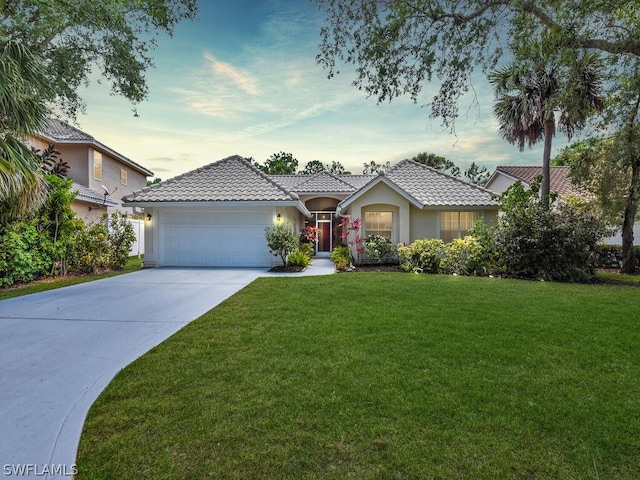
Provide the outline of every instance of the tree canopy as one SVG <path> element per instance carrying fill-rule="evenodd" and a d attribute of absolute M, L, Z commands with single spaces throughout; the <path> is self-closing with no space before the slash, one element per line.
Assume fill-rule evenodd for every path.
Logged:
<path fill-rule="evenodd" d="M 621 67 L 630 58 L 640 58 L 640 17 L 635 0 L 615 1 L 550 0 L 543 3 L 526 0 L 390 0 L 314 0 L 326 13 L 325 25 L 321 29 L 320 52 L 316 60 L 328 70 L 329 78 L 339 73 L 343 63 L 356 66 L 354 85 L 381 102 L 407 94 L 416 102 L 420 99 L 423 88 L 427 83 L 439 84 L 437 93 L 425 102 L 429 104 L 432 116 L 441 118 L 445 126 L 453 128 L 458 112 L 458 99 L 470 90 L 472 72 L 478 68 L 485 74 L 496 67 L 508 44 L 525 45 L 533 38 L 539 38 L 543 30 L 549 32 L 558 46 L 564 50 L 599 52 Z"/>
<path fill-rule="evenodd" d="M 265 173 L 272 175 L 292 174 L 296 174 L 298 164 L 298 160 L 290 153 L 281 152 L 272 154 L 262 165 L 258 161 L 254 161 L 252 157 L 245 159 Z"/>
<path fill-rule="evenodd" d="M 0 37 L 19 42 L 31 51 L 46 60 L 47 74 L 55 88 L 53 93 L 60 106 L 66 114 L 72 117 L 84 104 L 78 93 L 78 88 L 90 81 L 92 73 L 99 73 L 101 79 L 111 84 L 112 93 L 126 98 L 135 105 L 145 99 L 148 93 L 145 71 L 153 65 L 151 53 L 156 44 L 156 38 L 160 31 L 172 35 L 175 27 L 181 20 L 195 18 L 197 11 L 197 0 L 121 0 L 116 2 L 87 0 L 46 2 L 39 0 L 5 0 L 0 8 Z"/>

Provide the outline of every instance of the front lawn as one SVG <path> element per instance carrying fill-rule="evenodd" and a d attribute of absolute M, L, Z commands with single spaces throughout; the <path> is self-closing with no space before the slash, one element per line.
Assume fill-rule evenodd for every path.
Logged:
<path fill-rule="evenodd" d="M 261 278 L 124 369 L 97 400 L 89 414 L 79 448 L 77 479 L 173 479 L 177 478 L 414 479 L 635 479 L 640 478 L 640 300 L 636 287 L 591 286 L 476 278 L 385 273 L 353 273 L 325 277 Z"/>

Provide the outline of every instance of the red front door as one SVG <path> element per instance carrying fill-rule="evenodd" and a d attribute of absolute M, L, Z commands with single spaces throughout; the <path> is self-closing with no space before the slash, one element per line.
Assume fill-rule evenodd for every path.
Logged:
<path fill-rule="evenodd" d="M 318 252 L 331 252 L 331 222 L 327 221 L 325 222 L 318 222 L 318 230 L 319 228 L 318 237 Z"/>

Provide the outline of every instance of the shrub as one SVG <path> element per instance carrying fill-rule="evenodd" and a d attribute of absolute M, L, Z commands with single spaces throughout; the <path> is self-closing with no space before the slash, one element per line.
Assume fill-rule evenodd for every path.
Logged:
<path fill-rule="evenodd" d="M 51 259 L 46 253 L 49 242 L 46 238 L 42 239 L 36 227 L 26 222 L 16 222 L 4 226 L 0 235 L 0 286 L 12 285 L 17 282 L 29 282 L 47 274 L 51 264 Z"/>
<path fill-rule="evenodd" d="M 368 235 L 363 239 L 364 252 L 370 260 L 380 263 L 384 261 L 389 261 L 394 255 L 394 247 L 390 240 L 380 235 Z"/>
<path fill-rule="evenodd" d="M 441 263 L 444 256 L 444 244 L 442 240 L 438 239 L 424 239 L 415 241 L 410 245 L 399 244 L 397 249 L 401 266 L 405 271 L 419 273 L 440 273 L 441 269 Z"/>
<path fill-rule="evenodd" d="M 343 245 L 339 245 L 334 248 L 331 253 L 330 257 L 338 271 L 346 271 L 350 266 L 352 262 L 351 254 L 349 248 Z"/>
<path fill-rule="evenodd" d="M 441 268 L 444 273 L 463 275 L 487 275 L 489 270 L 487 266 L 484 262 L 483 247 L 479 240 L 471 236 L 467 236 L 462 239 L 455 239 L 444 246 L 444 257 L 441 264 Z"/>
<path fill-rule="evenodd" d="M 315 247 L 313 243 L 309 243 L 305 242 L 301 243 L 298 250 L 304 252 L 307 256 L 312 257 L 315 255 Z"/>
<path fill-rule="evenodd" d="M 293 222 L 287 223 L 282 222 L 270 227 L 265 228 L 265 236 L 270 252 L 275 256 L 279 256 L 282 260 L 283 266 L 287 267 L 287 260 L 290 254 L 297 250 L 299 242 L 299 237 L 295 232 L 294 226 Z"/>
<path fill-rule="evenodd" d="M 108 217 L 108 231 L 107 238 L 109 254 L 107 258 L 107 268 L 118 269 L 123 268 L 127 261 L 133 244 L 136 239 L 135 232 L 132 225 L 128 220 L 127 214 L 117 211 Z"/>
<path fill-rule="evenodd" d="M 582 282 L 590 280 L 594 275 L 597 262 L 597 245 L 607 231 L 602 222 L 595 214 L 579 209 L 572 203 L 562 203 L 554 208 L 544 209 L 535 189 L 526 192 L 520 182 L 517 182 L 502 195 L 502 215 L 500 216 L 495 239 L 497 248 L 500 253 L 505 275 L 520 278 L 562 281 Z"/>
<path fill-rule="evenodd" d="M 306 253 L 299 249 L 298 251 L 291 253 L 288 258 L 288 264 L 294 266 L 307 267 L 311 262 L 311 258 Z"/>

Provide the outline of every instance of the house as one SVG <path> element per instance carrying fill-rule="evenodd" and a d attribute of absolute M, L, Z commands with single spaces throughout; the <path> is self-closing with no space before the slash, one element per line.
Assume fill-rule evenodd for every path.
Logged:
<path fill-rule="evenodd" d="M 440 238 L 447 240 L 465 235 L 475 221 L 482 218 L 489 224 L 497 219 L 498 206 L 491 192 L 410 160 L 400 162 L 383 175 L 335 175 L 325 172 L 313 175 L 267 175 L 239 156 L 231 156 L 174 178 L 142 189 L 124 197 L 124 204 L 145 215 L 145 266 L 271 266 L 278 261 L 268 250 L 264 234 L 265 228 L 279 221 L 293 222 L 299 232 L 309 225 L 319 228 L 319 238 L 316 248 L 318 256 L 328 256 L 333 247 L 341 241 L 338 225 L 345 214 L 363 220 L 360 235 L 377 234 L 387 237 L 395 244 L 423 238 Z"/>
<path fill-rule="evenodd" d="M 42 130 L 27 142 L 35 149 L 44 150 L 53 144 L 60 153 L 59 158 L 65 161 L 69 166 L 68 176 L 74 181 L 73 188 L 78 194 L 71 208 L 87 223 L 97 220 L 105 213 L 111 213 L 116 210 L 132 213 L 132 208 L 123 206 L 121 197 L 138 190 L 146 186 L 147 176 L 153 176 L 152 172 L 98 141 L 92 136 L 58 119 L 51 118 Z"/>
<path fill-rule="evenodd" d="M 533 180 L 539 175 L 542 175 L 542 166 L 498 166 L 485 185 L 485 188 L 499 194 L 504 192 L 510 186 L 519 180 L 524 186 L 528 188 Z M 570 167 L 566 166 L 552 166 L 550 169 L 550 191 L 556 193 L 560 196 L 571 194 L 574 195 L 585 195 L 577 189 L 573 184 L 569 175 L 570 171 Z M 616 245 L 622 245 L 622 238 L 619 230 L 616 234 L 603 240 L 605 244 Z M 640 246 L 640 221 L 637 221 L 634 226 L 634 243 Z"/>
<path fill-rule="evenodd" d="M 510 186 L 520 180 L 527 189 L 537 176 L 542 175 L 542 166 L 498 166 L 485 185 L 485 188 L 499 194 L 504 192 Z M 556 193 L 561 196 L 569 194 L 580 195 L 581 193 L 572 183 L 569 175 L 570 171 L 570 167 L 566 166 L 552 166 L 550 169 L 550 191 Z"/>

